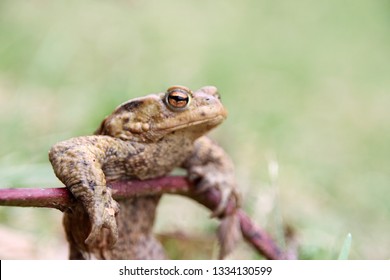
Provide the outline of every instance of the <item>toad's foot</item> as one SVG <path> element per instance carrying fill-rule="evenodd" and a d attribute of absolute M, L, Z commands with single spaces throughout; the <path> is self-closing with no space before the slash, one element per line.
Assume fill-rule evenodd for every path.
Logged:
<path fill-rule="evenodd" d="M 198 193 L 203 193 L 210 190 L 215 189 L 219 191 L 221 196 L 219 202 L 217 206 L 213 211 L 211 217 L 215 217 L 224 216 L 228 204 L 230 199 L 233 199 L 235 203 L 235 207 L 238 208 L 240 203 L 240 194 L 237 190 L 233 174 L 227 174 L 224 172 L 217 172 L 220 170 L 210 171 L 214 167 L 211 165 L 208 166 L 198 166 L 191 168 L 188 178 L 194 185 Z"/>
<path fill-rule="evenodd" d="M 118 238 L 118 230 L 116 222 L 115 216 L 119 211 L 119 206 L 117 202 L 112 198 L 111 194 L 111 190 L 103 186 L 95 186 L 93 199 L 90 201 L 85 201 L 84 206 L 89 216 L 91 224 L 91 231 L 88 237 L 84 242 L 89 246 L 101 246 L 102 239 L 103 233 L 103 228 L 108 229 L 108 235 L 106 240 L 102 243 L 110 248 L 115 244 Z"/>

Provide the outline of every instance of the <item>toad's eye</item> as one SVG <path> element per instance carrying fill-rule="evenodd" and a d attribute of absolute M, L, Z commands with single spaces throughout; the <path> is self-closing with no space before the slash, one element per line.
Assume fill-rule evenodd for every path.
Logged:
<path fill-rule="evenodd" d="M 165 95 L 165 102 L 169 109 L 173 110 L 174 111 L 180 111 L 186 109 L 189 105 L 191 101 L 192 93 L 188 88 L 181 86 L 173 86 L 168 89 Z"/>

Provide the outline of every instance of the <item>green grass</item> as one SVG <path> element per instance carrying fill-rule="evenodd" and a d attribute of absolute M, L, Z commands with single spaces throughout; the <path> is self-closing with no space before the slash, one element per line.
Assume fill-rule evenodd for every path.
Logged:
<path fill-rule="evenodd" d="M 343 244 L 343 246 L 338 257 L 339 260 L 347 260 L 349 255 L 352 242 L 352 235 L 349 233 L 348 233 Z"/>
<path fill-rule="evenodd" d="M 131 98 L 162 90 L 173 84 L 182 84 L 195 89 L 207 84 L 217 85 L 230 114 L 227 122 L 212 134 L 232 156 L 237 167 L 237 177 L 244 194 L 244 205 L 259 223 L 278 236 L 279 218 L 295 228 L 301 244 L 301 257 L 309 259 L 336 259 L 345 233 L 350 232 L 355 237 L 349 259 L 388 259 L 390 223 L 390 112 L 390 65 L 389 4 L 385 1 L 278 1 L 89 1 L 40 1 L 17 3 L 8 0 L 0 2 L 0 182 L 0 187 L 59 186 L 47 159 L 47 150 L 57 141 L 93 132 L 103 118 L 120 103 Z M 9 227 L 34 234 L 38 238 L 61 238 L 60 214 L 48 211 L 0 208 L 0 222 Z M 211 232 L 216 224 L 207 221 L 207 215 L 190 203 L 187 215 L 200 222 L 170 220 L 170 198 L 162 205 L 157 229 L 161 231 L 179 228 L 184 231 Z M 267 170 L 270 157 L 279 163 L 278 192 L 276 197 Z M 34 221 L 25 225 L 26 214 Z"/>

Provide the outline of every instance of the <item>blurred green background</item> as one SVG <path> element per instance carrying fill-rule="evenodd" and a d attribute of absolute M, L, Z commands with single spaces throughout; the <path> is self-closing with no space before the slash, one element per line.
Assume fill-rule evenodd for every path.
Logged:
<path fill-rule="evenodd" d="M 47 159 L 47 152 L 53 143 L 75 136 L 91 134 L 98 126 L 101 120 L 123 101 L 150 93 L 163 91 L 172 84 L 182 84 L 194 89 L 210 84 L 218 87 L 229 113 L 227 121 L 212 134 L 227 151 L 236 163 L 238 183 L 244 194 L 244 206 L 256 222 L 278 238 L 283 224 L 293 226 L 300 244 L 300 257 L 306 259 L 333 259 L 337 257 L 347 233 L 352 233 L 351 259 L 390 259 L 390 2 L 385 0 L 274 1 L 266 0 L 222 1 L 155 1 L 19 1 L 1 0 L 0 9 L 0 187 L 51 187 L 60 186 Z M 0 207 L 0 258 L 67 258 L 67 252 L 61 226 L 61 214 L 55 210 Z M 208 212 L 190 201 L 175 197 L 166 197 L 161 204 L 156 231 L 162 233 L 176 232 L 193 233 L 200 244 L 214 233 L 217 222 L 208 220 Z M 191 251 L 187 257 L 210 258 L 205 247 L 189 245 L 180 250 Z M 242 242 L 231 258 L 259 258 L 254 252 Z M 173 258 L 179 245 L 166 242 Z M 279 172 L 273 180 L 268 169 L 276 164 Z M 174 211 L 179 204 L 183 212 Z"/>

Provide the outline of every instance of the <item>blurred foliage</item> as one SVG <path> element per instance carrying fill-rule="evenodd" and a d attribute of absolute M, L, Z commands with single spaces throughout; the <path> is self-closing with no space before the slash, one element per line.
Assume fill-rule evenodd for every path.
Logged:
<path fill-rule="evenodd" d="M 228 120 L 212 134 L 231 155 L 236 163 L 238 181 L 244 193 L 244 206 L 260 224 L 276 234 L 280 228 L 279 219 L 295 228 L 301 244 L 301 257 L 311 259 L 336 258 L 345 236 L 350 231 L 354 237 L 349 259 L 388 259 L 390 244 L 390 187 L 390 63 L 390 3 L 385 0 L 274 1 L 266 0 L 222 1 L 156 1 L 46 1 L 18 1 L 2 0 L 0 6 L 0 187 L 58 186 L 47 159 L 47 150 L 57 141 L 93 132 L 103 118 L 122 102 L 131 98 L 163 90 L 173 84 L 183 84 L 194 89 L 209 84 L 217 86 L 230 113 Z M 55 237 L 61 231 L 59 213 L 21 209 L 5 209 L 0 209 L 0 221 L 12 228 L 37 234 L 38 238 L 48 238 L 50 229 Z M 170 197 L 162 205 L 157 229 L 163 232 L 175 227 L 185 231 L 212 232 L 216 227 L 196 205 L 180 200 L 188 211 L 185 216 L 173 216 Z M 269 178 L 266 166 L 275 159 L 280 167 L 276 190 Z"/>

